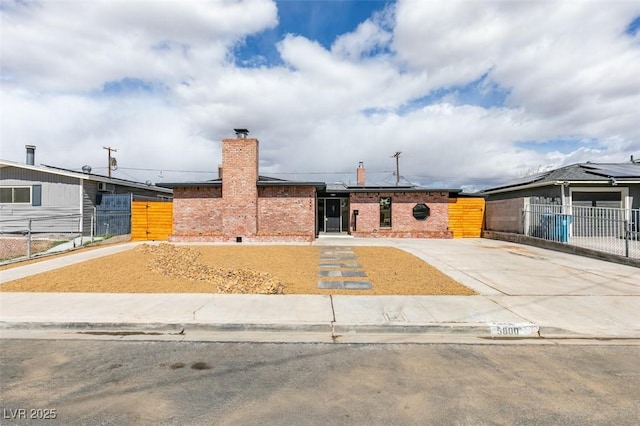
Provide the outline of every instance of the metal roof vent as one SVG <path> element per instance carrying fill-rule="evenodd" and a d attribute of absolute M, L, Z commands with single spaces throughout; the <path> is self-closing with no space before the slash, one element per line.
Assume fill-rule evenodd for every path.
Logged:
<path fill-rule="evenodd" d="M 237 128 L 233 130 L 236 134 L 237 138 L 244 139 L 246 139 L 250 130 L 242 128 Z"/>
<path fill-rule="evenodd" d="M 87 165 L 85 165 L 82 167 L 82 171 L 85 173 L 90 174 L 92 170 L 91 166 Z"/>
<path fill-rule="evenodd" d="M 26 164 L 29 165 L 34 165 L 35 163 L 35 152 L 36 146 L 32 145 L 25 145 L 26 151 Z"/>

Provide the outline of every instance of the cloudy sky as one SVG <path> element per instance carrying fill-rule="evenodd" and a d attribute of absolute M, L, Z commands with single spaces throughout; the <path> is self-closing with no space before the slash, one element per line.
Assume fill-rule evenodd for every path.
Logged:
<path fill-rule="evenodd" d="M 625 162 L 633 155 L 640 159 L 640 1 L 548 1 L 459 1 L 399 0 L 395 1 L 149 0 L 60 1 L 0 0 L 0 159 L 24 162 L 24 144 L 36 144 L 36 163 L 79 170 L 88 163 L 95 173 L 107 174 L 107 146 L 117 148 L 118 167 L 113 176 L 137 181 L 168 182 L 213 179 L 221 159 L 221 138 L 234 136 L 232 128 L 245 127 L 260 141 L 260 174 L 287 179 L 355 182 L 355 167 L 363 160 L 371 184 L 395 184 L 395 152 L 399 151 L 402 182 L 475 190 L 546 169 L 577 162 Z"/>

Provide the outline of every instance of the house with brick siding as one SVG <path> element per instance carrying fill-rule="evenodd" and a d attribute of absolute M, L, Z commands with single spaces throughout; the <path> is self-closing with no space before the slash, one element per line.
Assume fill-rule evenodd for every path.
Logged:
<path fill-rule="evenodd" d="M 319 222 L 319 232 L 331 233 L 336 232 L 346 232 L 354 236 L 365 237 L 452 238 L 453 234 L 449 227 L 449 206 L 456 199 L 451 197 L 460 190 L 442 189 L 430 189 L 413 186 L 349 186 L 341 184 L 328 185 L 318 195 L 318 210 Z"/>
<path fill-rule="evenodd" d="M 319 182 L 295 181 L 270 178 L 259 174 L 259 141 L 248 137 L 247 129 L 236 129 L 236 138 L 222 140 L 222 163 L 218 179 L 201 182 L 164 183 L 160 185 L 173 189 L 173 232 L 169 239 L 176 242 L 312 241 L 320 235 L 331 234 L 349 234 L 353 236 L 376 237 L 450 238 L 455 235 L 449 227 L 449 206 L 456 201 L 460 190 L 426 188 L 415 186 L 374 186 L 366 184 L 366 171 L 362 163 L 356 168 L 357 186 Z"/>

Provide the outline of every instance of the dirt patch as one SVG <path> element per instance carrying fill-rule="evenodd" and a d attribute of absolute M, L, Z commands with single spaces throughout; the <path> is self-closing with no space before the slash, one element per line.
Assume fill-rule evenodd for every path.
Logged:
<path fill-rule="evenodd" d="M 367 277 L 352 280 L 368 280 L 374 287 L 370 290 L 329 290 L 316 288 L 319 278 L 320 250 L 316 246 L 177 246 L 162 244 L 158 246 L 143 245 L 138 248 L 10 282 L 0 286 L 0 291 L 154 293 L 255 293 L 393 295 L 470 295 L 475 293 L 413 255 L 395 248 L 385 247 L 352 247 Z"/>
<path fill-rule="evenodd" d="M 125 235 L 117 235 L 101 240 L 96 240 L 93 244 L 92 242 L 91 246 L 97 246 L 117 244 L 131 241 L 132 237 L 130 233 Z"/>
<path fill-rule="evenodd" d="M 143 254 L 147 259 L 147 269 L 173 279 L 185 279 L 193 281 L 203 281 L 213 285 L 216 293 L 255 294 L 283 294 L 283 286 L 281 282 L 266 272 L 260 272 L 248 269 L 233 269 L 210 266 L 199 261 L 201 254 L 200 250 L 193 248 L 176 246 L 168 244 L 161 244 L 157 246 L 144 245 L 136 247 L 135 251 Z"/>
<path fill-rule="evenodd" d="M 374 285 L 373 294 L 433 295 L 472 295 L 476 293 L 438 270 L 434 267 L 415 256 L 396 248 L 387 248 L 381 251 L 379 247 L 354 247 L 353 249 L 366 273 L 368 278 Z M 378 293 L 376 287 L 380 287 L 385 293 Z"/>

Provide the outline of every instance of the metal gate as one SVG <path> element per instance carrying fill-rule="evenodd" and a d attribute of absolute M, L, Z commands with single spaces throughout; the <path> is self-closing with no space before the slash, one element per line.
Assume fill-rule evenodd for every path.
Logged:
<path fill-rule="evenodd" d="M 131 233 L 131 194 L 102 194 L 100 201 L 96 206 L 95 229 L 95 235 L 126 235 Z"/>

